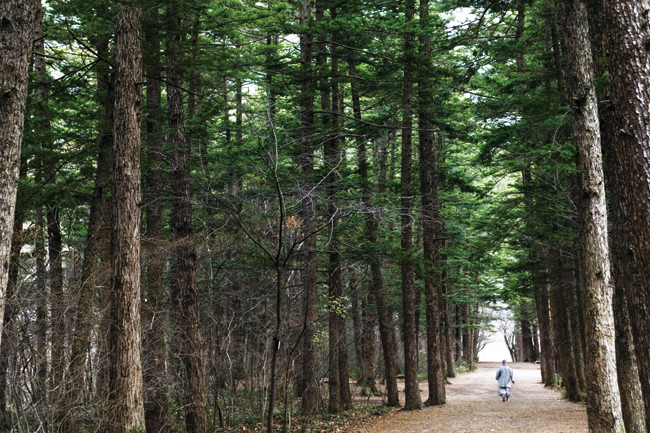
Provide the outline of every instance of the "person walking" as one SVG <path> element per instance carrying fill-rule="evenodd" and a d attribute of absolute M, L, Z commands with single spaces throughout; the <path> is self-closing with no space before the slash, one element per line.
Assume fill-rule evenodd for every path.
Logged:
<path fill-rule="evenodd" d="M 511 394 L 511 383 L 515 384 L 513 370 L 507 366 L 507 361 L 503 359 L 502 366 L 498 370 L 496 374 L 496 379 L 498 382 L 499 391 L 498 389 L 498 395 L 502 397 L 503 402 L 509 401 Z"/>

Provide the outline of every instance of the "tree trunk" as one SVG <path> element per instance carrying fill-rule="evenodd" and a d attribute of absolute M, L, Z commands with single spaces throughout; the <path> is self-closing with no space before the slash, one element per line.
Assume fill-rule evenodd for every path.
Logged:
<path fill-rule="evenodd" d="M 587 391 L 586 376 L 586 366 L 585 357 L 587 356 L 586 351 L 585 320 L 584 305 L 585 305 L 584 294 L 584 289 L 578 281 L 578 275 L 581 275 L 580 253 L 574 255 L 573 261 L 575 265 L 567 277 L 571 283 L 567 287 L 567 305 L 569 310 L 569 314 L 568 318 L 571 323 L 571 328 L 573 331 L 571 335 L 572 343 L 572 348 L 574 355 L 575 366 L 579 389 L 583 392 Z M 576 227 L 576 232 L 579 232 L 578 227 Z M 576 245 L 576 251 L 579 246 Z"/>
<path fill-rule="evenodd" d="M 612 207 L 616 208 L 617 219 L 612 222 L 621 227 L 624 235 L 625 251 L 622 260 L 631 264 L 621 282 L 627 284 L 626 296 L 630 315 L 643 398 L 645 405 L 646 429 L 650 431 L 650 335 L 650 256 L 647 247 L 650 241 L 650 208 L 648 204 L 650 177 L 650 165 L 646 156 L 650 148 L 650 113 L 647 108 L 650 97 L 650 57 L 647 50 L 647 12 L 650 8 L 650 0 L 604 0 L 599 3 L 602 22 L 607 24 L 605 36 L 611 85 L 611 98 L 616 135 L 610 142 L 605 143 L 608 167 L 621 183 L 620 190 L 612 191 Z"/>
<path fill-rule="evenodd" d="M 446 403 L 445 385 L 443 318 L 443 309 L 440 248 L 442 240 L 442 227 L 440 203 L 438 196 L 438 171 L 439 167 L 436 140 L 433 128 L 432 107 L 429 105 L 433 102 L 432 82 L 427 77 L 431 63 L 431 40 L 427 34 L 419 37 L 421 57 L 425 67 L 418 71 L 419 79 L 418 87 L 419 93 L 418 113 L 419 123 L 420 183 L 422 206 L 423 249 L 425 266 L 424 284 L 425 288 L 427 344 L 427 370 L 429 394 L 426 405 L 441 405 Z M 420 21 L 425 29 L 429 24 L 429 0 L 420 0 Z"/>
<path fill-rule="evenodd" d="M 401 281 L 403 316 L 404 353 L 405 371 L 405 410 L 412 410 L 421 408 L 422 404 L 419 389 L 418 374 L 417 326 L 415 318 L 414 267 L 411 255 L 413 250 L 412 182 L 412 139 L 413 119 L 412 106 L 413 84 L 413 69 L 411 56 L 414 55 L 414 42 L 410 30 L 404 36 L 404 53 L 405 63 L 404 68 L 402 110 L 403 110 L 402 129 L 401 162 L 401 254 Z M 405 14 L 407 23 L 413 20 L 415 12 L 415 0 L 406 0 L 405 5 Z"/>
<path fill-rule="evenodd" d="M 15 350 L 9 348 L 15 343 L 8 340 L 11 330 L 11 324 L 18 309 L 11 300 L 16 292 L 18 279 L 20 252 L 24 243 L 23 234 L 23 225 L 26 212 L 14 202 L 14 215 L 6 215 L 5 201 L 6 197 L 2 196 L 0 200 L 0 253 L 4 253 L 3 246 L 5 241 L 4 237 L 6 232 L 5 217 L 9 217 L 6 224 L 11 224 L 14 233 L 8 233 L 9 250 L 6 258 L 9 264 L 5 289 L 0 285 L 0 311 L 4 310 L 0 319 L 0 381 L 0 411 L 2 418 L 0 422 L 0 429 L 10 430 L 10 419 L 9 396 L 7 380 L 9 372 L 10 360 L 15 354 Z M 14 38 L 24 37 L 23 41 L 32 48 L 31 43 L 34 38 L 40 36 L 42 41 L 42 20 L 39 7 L 37 11 L 7 11 L 0 5 L 0 18 L 2 22 L 0 26 L 0 51 L 15 48 L 15 44 L 20 42 Z M 15 72 L 22 72 L 21 55 L 31 56 L 31 48 L 28 52 L 20 53 L 10 53 L 19 56 L 12 59 L 7 59 L 4 53 L 0 53 L 0 62 L 14 60 L 14 64 L 0 65 L 0 103 L 5 104 L 4 85 L 16 86 L 5 79 L 21 79 L 19 75 L 10 78 L 5 74 L 13 67 Z M 19 22 L 22 14 L 35 12 L 34 23 L 34 34 L 29 33 L 21 36 L 18 32 L 22 32 L 30 29 L 11 28 L 11 23 L 7 23 L 7 32 L 3 29 L 5 17 L 12 19 L 5 14 L 14 12 L 18 14 L 12 18 Z M 34 70 L 38 76 L 44 70 L 43 43 L 38 41 L 33 44 L 34 60 L 41 63 L 43 68 Z M 26 176 L 25 158 L 20 156 L 20 140 L 17 144 L 16 174 L 23 180 Z M 0 163 L 8 163 L 4 156 L 11 158 L 10 153 L 15 151 L 9 148 L 15 144 L 8 141 L 1 141 L 0 146 Z M 3 165 L 0 169 L 0 193 L 5 192 L 5 181 L 11 181 L 5 178 L 8 174 L 1 170 L 14 168 Z M 0 107 L 0 122 L 8 121 L 7 126 L 16 120 L 5 117 L 20 113 L 6 113 Z M 12 100 L 8 103 L 21 103 L 23 111 L 21 115 L 25 116 L 25 101 Z M 3 130 L 5 123 L 0 123 L 0 139 L 8 138 Z M 15 197 L 15 201 L 19 189 L 16 183 Z M 24 118 L 19 125 L 22 132 Z M 5 263 L 0 255 L 0 265 Z M 6 267 L 2 266 L 0 273 L 5 271 Z M 10 3 L 7 7 L 17 7 Z M 44 94 L 36 94 L 37 99 Z M 0 284 L 4 278 L 0 276 Z M 21 47 L 25 52 L 27 47 Z M 27 22 L 19 25 L 28 25 Z M 17 32 L 12 35 L 12 30 Z"/>
<path fill-rule="evenodd" d="M 36 348 L 35 359 L 35 382 L 34 399 L 37 403 L 37 405 L 43 407 L 47 401 L 47 381 L 48 375 L 47 344 L 48 316 L 47 312 L 48 292 L 46 281 L 45 225 L 42 205 L 38 205 L 35 212 L 35 233 L 34 252 L 36 267 L 35 283 L 37 292 L 36 307 L 36 321 L 35 344 Z"/>
<path fill-rule="evenodd" d="M 610 241 L 612 282 L 614 289 L 614 314 L 616 338 L 616 361 L 622 410 L 626 433 L 643 433 L 647 432 L 645 408 L 639 375 L 638 362 L 632 332 L 631 312 L 628 308 L 626 297 L 629 291 L 642 287 L 636 268 L 628 256 L 628 248 L 634 241 L 628 237 L 623 222 L 627 213 L 622 198 L 625 194 L 621 166 L 617 162 L 618 157 L 614 149 L 614 143 L 617 139 L 617 129 L 610 88 L 604 87 L 599 95 L 599 114 L 604 157 L 607 169 L 606 186 L 610 203 L 608 216 L 611 222 L 609 231 Z M 596 70 L 596 76 L 602 76 L 608 68 L 600 61 L 606 51 L 605 41 L 602 36 L 606 31 L 606 23 L 598 2 L 590 2 L 589 7 L 589 21 L 594 63 Z"/>
<path fill-rule="evenodd" d="M 196 252 L 192 220 L 192 206 L 190 194 L 190 175 L 189 158 L 192 145 L 186 140 L 182 86 L 181 55 L 183 37 L 179 18 L 175 11 L 167 10 L 174 24 L 167 43 L 168 62 L 167 67 L 167 85 L 169 140 L 173 150 L 172 157 L 172 182 L 173 204 L 171 222 L 175 246 L 174 251 L 175 256 L 171 299 L 180 314 L 179 319 L 180 338 L 177 342 L 181 360 L 184 368 L 184 406 L 187 433 L 206 433 L 208 429 L 207 420 L 207 401 L 205 373 L 203 362 L 203 346 L 200 322 L 200 313 L 196 275 Z"/>
<path fill-rule="evenodd" d="M 522 362 L 532 362 L 536 361 L 534 354 L 534 350 L 532 330 L 531 322 L 527 319 L 521 319 L 520 323 L 522 334 L 522 355 L 523 353 Z M 528 304 L 525 300 L 522 303 L 522 314 L 528 314 Z"/>
<path fill-rule="evenodd" d="M 66 309 L 64 300 L 63 283 L 62 239 L 59 206 L 56 202 L 47 206 L 46 217 L 48 245 L 48 263 L 51 304 L 51 331 L 52 335 L 51 376 L 51 385 L 54 401 L 58 401 L 62 396 L 63 380 L 65 365 L 65 322 L 64 318 Z M 56 414 L 57 419 L 62 414 Z"/>
<path fill-rule="evenodd" d="M 362 308 L 359 297 L 359 289 L 357 280 L 355 275 L 351 275 L 350 280 L 350 297 L 351 309 L 350 313 L 352 317 L 352 325 L 354 344 L 355 360 L 355 364 L 358 369 L 362 368 L 364 359 L 363 350 L 363 334 L 364 328 L 362 312 L 361 308 Z M 363 386 L 363 373 L 357 381 L 357 386 Z"/>
<path fill-rule="evenodd" d="M 65 326 L 66 306 L 64 290 L 63 251 L 60 215 L 59 208 L 59 200 L 54 200 L 46 206 L 46 214 L 48 249 L 48 278 L 50 289 L 51 315 L 51 344 L 50 403 L 63 401 L 65 385 L 63 378 L 66 365 L 65 356 Z M 46 138 L 50 130 L 50 121 L 45 108 L 48 103 L 48 97 L 47 86 L 41 86 L 37 92 L 36 97 L 44 110 L 40 114 L 42 118 L 39 129 L 43 136 L 43 147 L 52 155 L 56 155 L 53 143 Z M 44 56 L 37 56 L 34 63 L 35 71 L 42 79 L 46 79 L 46 69 Z M 47 165 L 48 184 L 56 184 L 55 160 L 52 156 Z M 54 416 L 55 423 L 54 430 L 59 432 L 61 428 L 59 424 L 65 416 L 65 410 L 64 406 L 58 406 L 58 412 Z M 35 26 L 36 32 L 42 35 L 42 17 L 40 22 Z M 44 49 L 38 46 L 45 41 L 40 41 L 34 45 L 42 53 Z"/>
<path fill-rule="evenodd" d="M 450 378 L 455 377 L 455 365 L 454 352 L 455 340 L 454 342 L 452 303 L 448 298 L 443 298 L 445 326 L 445 337 L 446 345 L 445 343 L 446 359 L 446 376 Z M 447 281 L 447 276 L 448 270 L 444 269 L 445 277 L 443 285 L 444 294 L 449 296 L 450 286 Z"/>
<path fill-rule="evenodd" d="M 473 340 L 473 325 L 471 320 L 470 307 L 469 303 L 465 303 L 461 306 L 462 312 L 462 356 L 464 361 L 469 369 L 473 369 L 474 365 Z"/>
<path fill-rule="evenodd" d="M 386 383 L 387 399 L 387 404 L 390 408 L 399 406 L 399 398 L 397 384 L 397 369 L 395 357 L 395 337 L 391 314 L 385 298 L 381 265 L 381 259 L 379 254 L 373 254 L 369 258 L 371 273 L 370 294 L 374 299 L 377 312 L 384 364 L 384 374 Z M 362 185 L 362 202 L 367 213 L 365 217 L 366 238 L 371 246 L 377 248 L 379 237 L 379 226 L 370 197 L 370 186 L 368 170 L 368 161 L 365 140 L 357 133 L 357 146 L 358 170 Z M 351 82 L 351 91 L 354 119 L 358 122 L 362 121 L 360 99 L 356 81 Z M 386 176 L 380 159 L 379 181 L 382 185 L 382 179 Z M 355 63 L 350 63 L 350 76 L 356 76 Z"/>
<path fill-rule="evenodd" d="M 578 155 L 579 188 L 580 257 L 580 282 L 584 295 L 585 330 L 587 359 L 586 368 L 588 373 L 587 388 L 588 403 L 587 410 L 590 430 L 594 432 L 619 432 L 624 430 L 619 396 L 615 361 L 614 328 L 607 233 L 607 221 L 602 163 L 597 99 L 593 82 L 594 76 L 586 5 L 583 0 L 564 0 L 565 31 L 567 50 L 568 80 L 572 113 L 574 142 Z"/>
<path fill-rule="evenodd" d="M 569 319 L 569 311 L 567 303 L 566 286 L 566 281 L 562 280 L 568 274 L 563 262 L 564 256 L 558 252 L 558 256 L 554 258 L 553 266 L 549 273 L 551 279 L 549 282 L 551 317 L 551 322 L 555 338 L 556 347 L 559 358 L 559 370 L 562 380 L 562 386 L 565 388 L 566 396 L 570 401 L 581 401 L 581 394 L 577 378 L 574 355 L 572 348 L 571 336 L 572 330 Z"/>
<path fill-rule="evenodd" d="M 554 70 L 557 82 L 557 90 L 559 97 L 559 101 L 564 105 L 568 105 L 567 98 L 567 94 L 565 80 L 565 75 L 562 57 L 562 50 L 560 44 L 560 39 L 557 18 L 557 8 L 553 7 L 549 9 L 549 14 L 545 16 L 546 23 L 550 31 L 552 52 L 553 52 Z"/>
<path fill-rule="evenodd" d="M 375 377 L 375 330 L 377 323 L 376 307 L 371 306 L 369 302 L 369 293 L 367 298 L 363 300 L 362 305 L 363 324 L 361 340 L 363 359 L 361 369 L 362 380 L 365 393 L 362 390 L 362 395 L 378 395 L 379 392 L 376 386 Z"/>
<path fill-rule="evenodd" d="M 111 419 L 111 431 L 117 433 L 139 432 L 145 429 L 144 417 L 140 325 L 140 145 L 140 136 L 142 80 L 142 57 L 140 45 L 141 32 L 140 9 L 118 2 L 116 40 L 113 168 L 114 181 L 112 203 L 112 237 L 111 241 L 112 271 L 111 285 L 112 289 L 110 345 L 111 367 L 110 396 L 112 412 Z"/>
<path fill-rule="evenodd" d="M 458 362 L 462 360 L 462 329 L 461 306 L 459 305 L 454 305 L 454 331 L 455 329 L 454 338 L 454 348 L 455 362 Z"/>
<path fill-rule="evenodd" d="M 146 301 L 143 307 L 143 316 L 146 324 L 143 339 L 145 405 L 145 420 L 147 431 L 161 433 L 168 431 L 168 407 L 166 371 L 165 325 L 167 315 L 166 294 L 164 286 L 164 275 L 165 255 L 164 250 L 165 238 L 163 230 L 162 214 L 164 197 L 162 187 L 162 144 L 163 134 L 162 129 L 163 119 L 161 95 L 162 91 L 161 81 L 160 46 L 160 37 L 158 33 L 159 18 L 157 8 L 153 8 L 148 15 L 149 22 L 145 29 L 145 41 L 147 49 L 144 58 L 147 73 L 146 84 L 147 108 L 146 129 L 146 178 L 144 192 L 146 227 L 145 237 L 146 259 Z"/>
<path fill-rule="evenodd" d="M 314 98 L 312 71 L 312 58 L 311 54 L 313 39 L 308 28 L 311 11 L 309 2 L 302 0 L 300 4 L 300 24 L 303 31 L 300 36 L 301 88 L 300 95 L 301 159 L 299 167 L 303 175 L 302 222 L 304 242 L 303 251 L 303 269 L 302 273 L 304 293 L 304 327 L 305 331 L 303 337 L 303 390 L 301 402 L 301 414 L 308 415 L 314 413 L 319 397 L 319 389 L 316 379 L 317 375 L 316 366 L 316 347 L 314 342 L 315 328 L 315 323 L 317 315 L 317 277 L 315 220 L 316 216 L 313 181 L 314 161 L 314 112 L 313 108 Z"/>
<path fill-rule="evenodd" d="M 638 362 L 635 350 L 630 319 L 625 294 L 621 288 L 615 286 L 614 301 L 614 312 L 616 331 L 616 357 L 619 389 L 621 396 L 621 404 L 626 433 L 647 433 L 645 422 L 646 418 L 642 389 L 639 377 Z"/>
<path fill-rule="evenodd" d="M 32 52 L 33 26 L 36 10 L 36 2 L 29 0 L 7 0 L 0 3 L 0 76 L 0 336 L 2 332 L 11 247 L 19 171 L 21 143 L 22 143 L 30 61 Z"/>
<path fill-rule="evenodd" d="M 10 264 L 6 294 L 6 302 L 3 321 L 2 338 L 0 344 L 0 429 L 10 430 L 11 408 L 9 404 L 9 396 L 7 380 L 9 376 L 9 370 L 11 362 L 11 358 L 15 357 L 16 352 L 15 347 L 16 341 L 10 340 L 13 329 L 12 323 L 19 309 L 14 298 L 18 286 L 19 268 L 21 267 L 20 258 L 20 253 L 24 243 L 24 235 L 23 226 L 25 218 L 25 211 L 17 206 L 15 213 L 11 246 Z M 22 180 L 25 176 L 24 158 L 21 162 L 19 178 Z"/>
<path fill-rule="evenodd" d="M 317 63 L 319 73 L 320 101 L 322 116 L 322 124 L 325 162 L 327 175 L 325 181 L 329 227 L 332 240 L 328 246 L 329 251 L 327 269 L 329 310 L 328 315 L 328 347 L 329 351 L 328 386 L 329 397 L 328 402 L 328 412 L 333 414 L 341 411 L 341 395 L 339 347 L 341 338 L 339 304 L 342 292 L 339 257 L 336 242 L 336 206 L 333 201 L 336 190 L 334 173 L 337 168 L 337 156 L 334 150 L 336 140 L 333 136 L 331 129 L 333 125 L 333 116 L 331 87 L 328 79 L 329 73 L 327 61 L 327 47 L 326 42 L 327 36 L 324 32 L 319 35 L 317 44 L 318 48 Z M 325 1 L 317 1 L 315 15 L 317 22 L 321 23 L 325 22 Z"/>
<path fill-rule="evenodd" d="M 84 391 L 84 376 L 93 323 L 93 309 L 97 292 L 97 283 L 99 268 L 99 256 L 102 240 L 106 236 L 104 228 L 109 222 L 110 203 L 108 197 L 111 180 L 111 152 L 113 145 L 113 90 L 110 84 L 110 73 L 109 66 L 101 61 L 97 66 L 97 96 L 98 104 L 104 111 L 99 117 L 99 129 L 97 163 L 95 174 L 95 182 L 91 204 L 87 235 L 82 266 L 82 277 L 72 335 L 72 346 L 69 373 L 70 378 L 66 395 L 66 415 L 64 422 L 63 431 L 75 431 L 78 415 L 78 405 Z M 102 57 L 108 54 L 108 39 L 104 38 L 97 46 L 97 51 Z"/>
<path fill-rule="evenodd" d="M 536 307 L 539 323 L 541 354 L 541 361 L 544 367 L 542 380 L 545 386 L 553 387 L 556 383 L 555 354 L 556 350 L 553 338 L 552 327 L 550 319 L 549 299 L 548 288 L 548 282 L 544 279 L 537 279 L 535 287 L 535 299 Z"/>
<path fill-rule="evenodd" d="M 331 222 L 332 232 L 329 259 L 330 288 L 334 294 L 333 298 L 338 307 L 336 312 L 337 328 L 338 335 L 336 341 L 338 349 L 339 398 L 340 410 L 346 410 L 351 407 L 352 401 L 349 383 L 349 368 L 347 348 L 345 309 L 341 264 L 340 243 L 338 239 L 337 221 L 338 217 L 338 206 L 336 199 L 338 189 L 337 181 L 341 176 L 339 170 L 342 163 L 340 147 L 341 136 L 340 125 L 340 116 L 343 111 L 343 98 L 339 88 L 338 79 L 339 73 L 339 57 L 337 53 L 338 32 L 333 30 L 331 37 L 332 42 L 331 51 L 331 74 L 334 78 L 331 83 L 332 110 L 331 123 L 331 137 L 325 143 L 324 151 L 326 162 L 330 172 L 328 176 L 326 186 L 328 202 L 328 211 Z M 336 7 L 331 7 L 330 12 L 330 20 L 336 20 L 337 16 Z"/>

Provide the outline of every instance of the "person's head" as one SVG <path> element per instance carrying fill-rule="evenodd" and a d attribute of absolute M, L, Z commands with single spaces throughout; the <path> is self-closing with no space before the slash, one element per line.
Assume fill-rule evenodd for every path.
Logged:
<path fill-rule="evenodd" d="M 502 365 L 506 365 L 507 364 L 507 360 L 504 359 L 502 362 Z"/>

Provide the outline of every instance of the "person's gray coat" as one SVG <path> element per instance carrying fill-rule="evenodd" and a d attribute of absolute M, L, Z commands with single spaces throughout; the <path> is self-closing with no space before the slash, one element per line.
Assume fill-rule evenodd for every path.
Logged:
<path fill-rule="evenodd" d="M 510 386 L 510 382 L 514 383 L 514 375 L 512 369 L 506 365 L 502 365 L 499 369 L 496 374 L 496 378 L 498 381 L 498 386 L 501 388 L 505 388 Z"/>

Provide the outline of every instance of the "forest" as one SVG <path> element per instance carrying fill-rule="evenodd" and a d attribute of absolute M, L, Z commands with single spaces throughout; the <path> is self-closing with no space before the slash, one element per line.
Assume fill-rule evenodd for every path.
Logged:
<path fill-rule="evenodd" d="M 445 385 L 459 372 L 472 370 L 495 323 L 490 310 L 510 314 L 505 335 L 512 360 L 541 363 L 541 380 L 548 387 L 561 386 L 566 399 L 586 403 L 590 432 L 649 433 L 650 427 L 650 0 L 0 0 L 0 432 L 135 432 L 311 431 L 327 420 L 399 406 L 408 411 L 446 403 Z M 428 398 L 420 398 L 419 381 L 428 384 Z"/>

